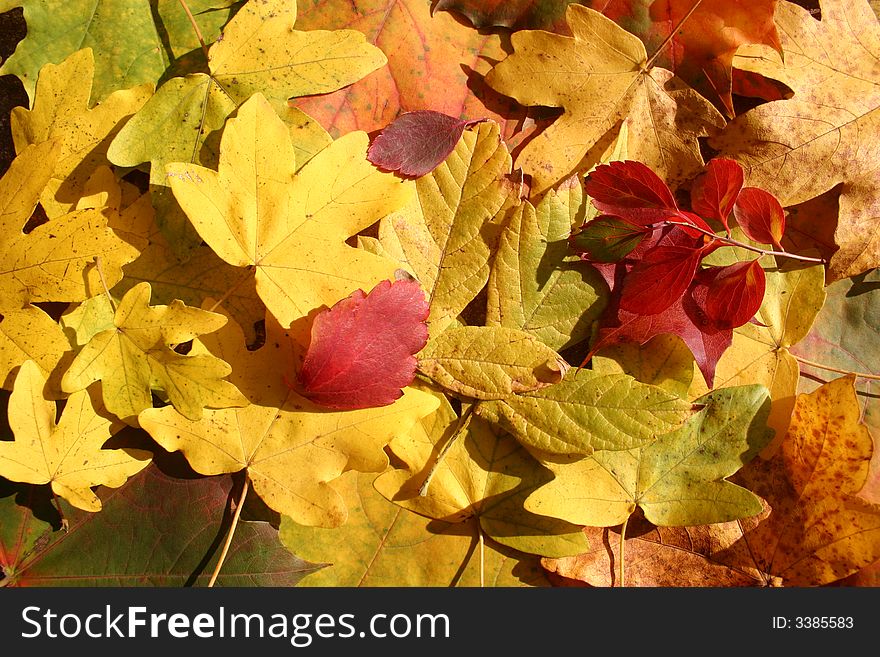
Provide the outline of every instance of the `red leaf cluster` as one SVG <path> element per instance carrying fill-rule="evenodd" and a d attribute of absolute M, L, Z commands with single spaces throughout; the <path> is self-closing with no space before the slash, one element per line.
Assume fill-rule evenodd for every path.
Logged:
<path fill-rule="evenodd" d="M 680 208 L 670 188 L 648 167 L 640 162 L 622 161 L 601 165 L 588 176 L 585 189 L 595 207 L 603 213 L 574 232 L 570 239 L 571 247 L 601 272 L 613 293 L 597 339 L 589 357 L 602 347 L 621 342 L 643 343 L 658 334 L 671 333 L 680 336 L 691 350 L 707 383 L 712 386 L 717 362 L 732 340 L 732 330 L 750 321 L 761 306 L 765 290 L 765 274 L 757 259 L 724 266 L 703 266 L 703 259 L 718 248 L 738 244 L 730 238 L 730 214 L 750 240 L 778 247 L 785 228 L 785 213 L 777 198 L 762 189 L 743 187 L 744 172 L 736 161 L 716 157 L 691 187 L 691 211 Z M 703 217 L 722 223 L 728 236 L 717 235 Z"/>

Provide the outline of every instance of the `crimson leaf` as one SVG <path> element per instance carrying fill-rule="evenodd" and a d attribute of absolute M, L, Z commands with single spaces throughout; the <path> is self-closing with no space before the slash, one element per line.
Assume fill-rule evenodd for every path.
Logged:
<path fill-rule="evenodd" d="M 669 245 L 660 245 L 647 252 L 643 258 L 635 264 L 623 281 L 620 300 L 620 309 L 643 315 L 654 315 L 666 309 L 682 296 L 690 285 L 703 254 L 701 249 L 687 246 Z"/>
<path fill-rule="evenodd" d="M 401 389 L 413 381 L 417 364 L 414 355 L 425 346 L 428 336 L 426 320 L 430 308 L 417 281 L 405 279 L 393 283 L 387 280 L 379 282 L 368 295 L 359 290 L 317 315 L 312 326 L 310 343 L 299 377 L 303 395 L 319 405 L 339 410 L 347 410 L 388 405 L 403 395 Z"/>
<path fill-rule="evenodd" d="M 691 207 L 694 212 L 719 220 L 729 231 L 728 218 L 733 208 L 743 184 L 744 178 L 743 170 L 740 164 L 733 160 L 725 158 L 715 158 L 708 163 L 706 171 L 695 180 L 691 190 Z"/>
<path fill-rule="evenodd" d="M 709 318 L 719 326 L 727 328 L 735 328 L 748 322 L 759 310 L 763 301 L 766 283 L 764 271 L 756 259 L 723 267 L 709 267 L 699 272 L 695 279 L 694 298 L 704 309 Z"/>
<path fill-rule="evenodd" d="M 460 119 L 433 110 L 418 110 L 402 114 L 387 126 L 377 135 L 368 149 L 367 159 L 376 166 L 386 170 L 397 172 L 405 176 L 419 177 L 430 172 L 443 162 L 456 146 L 465 128 L 483 121 L 483 119 L 469 121 Z"/>
<path fill-rule="evenodd" d="M 663 180 L 646 165 L 640 162 L 626 160 L 600 165 L 588 175 L 585 185 L 585 191 L 592 199 L 593 205 L 604 213 L 617 216 L 641 225 L 646 225 L 677 216 L 679 211 L 672 192 Z"/>
<path fill-rule="evenodd" d="M 780 244 L 785 228 L 785 212 L 778 199 L 772 194 L 762 189 L 751 187 L 746 187 L 740 192 L 734 207 L 734 215 L 738 224 L 750 239 L 763 244 L 771 244 L 781 250 Z"/>

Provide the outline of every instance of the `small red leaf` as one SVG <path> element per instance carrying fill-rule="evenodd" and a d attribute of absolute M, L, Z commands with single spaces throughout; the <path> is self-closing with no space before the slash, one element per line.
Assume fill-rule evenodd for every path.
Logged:
<path fill-rule="evenodd" d="M 735 328 L 749 322 L 759 310 L 763 301 L 766 283 L 764 271 L 756 259 L 723 267 L 710 267 L 699 272 L 695 278 L 694 298 L 707 314 L 718 326 L 726 328 Z"/>
<path fill-rule="evenodd" d="M 347 410 L 388 405 L 403 395 L 401 389 L 413 381 L 417 365 L 414 355 L 424 347 L 428 339 L 427 320 L 429 306 L 417 281 L 405 279 L 393 282 L 386 280 L 378 283 L 368 295 L 359 290 L 317 315 L 312 326 L 310 343 L 299 377 L 303 396 L 322 406 L 339 410 Z"/>
<path fill-rule="evenodd" d="M 626 276 L 622 285 L 620 303 L 621 309 L 644 315 L 653 315 L 664 311 L 683 295 L 693 278 L 702 256 L 702 249 L 685 246 L 671 245 L 660 245 L 648 251 Z"/>
<path fill-rule="evenodd" d="M 696 179 L 691 190 L 691 206 L 694 212 L 719 220 L 729 230 L 728 219 L 743 185 L 744 175 L 741 165 L 733 160 L 725 158 L 715 158 L 709 162 L 705 172 Z"/>
<path fill-rule="evenodd" d="M 763 244 L 773 244 L 776 248 L 781 249 L 780 243 L 785 229 L 785 212 L 778 199 L 772 194 L 762 189 L 751 187 L 745 187 L 740 193 L 736 201 L 733 212 L 738 224 L 750 239 Z"/>
<path fill-rule="evenodd" d="M 367 159 L 376 166 L 391 171 L 395 171 L 405 176 L 419 177 L 433 171 L 452 152 L 466 127 L 484 120 L 467 121 L 430 110 L 419 110 L 402 114 L 382 130 L 374 139 L 367 152 Z"/>
<path fill-rule="evenodd" d="M 592 199 L 593 205 L 604 213 L 617 216 L 641 225 L 650 224 L 679 215 L 679 211 L 672 193 L 664 181 L 645 164 L 635 161 L 618 161 L 599 166 L 589 174 L 585 184 L 585 191 Z"/>

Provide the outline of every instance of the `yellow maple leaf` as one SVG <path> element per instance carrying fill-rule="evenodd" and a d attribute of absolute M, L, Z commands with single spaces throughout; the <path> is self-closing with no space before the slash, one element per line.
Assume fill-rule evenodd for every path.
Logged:
<path fill-rule="evenodd" d="M 66 214 L 76 205 L 85 184 L 95 167 L 109 164 L 106 154 L 111 141 L 129 116 L 133 115 L 152 95 L 153 85 L 149 84 L 114 92 L 93 108 L 89 107 L 95 65 L 92 48 L 85 48 L 72 54 L 59 65 L 47 64 L 40 71 L 32 109 L 13 107 L 10 118 L 13 141 L 17 152 L 21 152 L 27 145 L 56 139 L 61 145 L 58 161 L 51 179 L 41 195 L 41 204 L 50 218 Z"/>
<path fill-rule="evenodd" d="M 51 484 L 52 490 L 78 508 L 93 512 L 101 510 L 101 502 L 91 490 L 92 486 L 103 485 L 118 488 L 130 477 L 148 465 L 153 457 L 150 452 L 133 449 L 102 449 L 103 443 L 126 425 L 106 415 L 100 404 L 96 409 L 88 391 L 80 391 L 68 398 L 61 417 L 56 425 L 56 403 L 44 399 L 41 393 L 46 381 L 37 364 L 29 360 L 23 364 L 16 378 L 9 405 L 9 423 L 15 436 L 15 442 L 0 441 L 0 475 L 12 480 L 34 484 Z"/>
<path fill-rule="evenodd" d="M 598 12 L 572 3 L 567 10 L 566 19 L 573 36 L 569 37 L 538 30 L 521 30 L 510 35 L 514 52 L 489 72 L 486 79 L 490 86 L 524 104 L 563 108 L 563 114 L 526 145 L 517 158 L 516 164 L 532 177 L 533 193 L 541 193 L 583 167 L 588 154 L 617 123 L 629 116 L 628 157 L 647 164 L 672 186 L 689 179 L 703 167 L 697 138 L 714 134 L 725 124 L 723 116 L 704 98 L 665 69 L 653 67 L 641 41 Z"/>
<path fill-rule="evenodd" d="M 789 2 L 780 2 L 775 17 L 781 39 L 783 57 L 752 45 L 740 50 L 734 65 L 783 82 L 795 92 L 791 98 L 766 103 L 737 117 L 710 145 L 744 164 L 748 184 L 772 191 L 786 207 L 812 199 L 840 184 L 839 217 L 833 240 L 840 248 L 833 254 L 829 267 L 829 281 L 851 277 L 880 265 L 880 233 L 875 229 L 880 210 L 880 73 L 876 64 L 880 54 L 880 24 L 868 5 L 861 0 L 821 0 L 821 20 L 815 20 L 808 11 Z"/>
<path fill-rule="evenodd" d="M 22 308 L 31 302 L 54 301 L 70 302 L 83 300 L 102 289 L 102 278 L 110 286 L 122 279 L 122 266 L 135 258 L 138 253 L 136 248 L 118 236 L 108 225 L 111 213 L 105 213 L 103 208 L 92 207 L 74 211 L 42 223 L 26 234 L 22 230 L 33 211 L 42 190 L 53 171 L 60 147 L 55 139 L 26 147 L 15 159 L 0 183 L 0 296 L 0 312 Z M 101 262 L 101 272 L 97 267 L 98 258 Z"/>
<path fill-rule="evenodd" d="M 203 239 L 227 264 L 255 269 L 257 292 L 272 314 L 286 327 L 322 304 L 331 305 L 358 288 L 370 289 L 380 280 L 392 277 L 398 263 L 346 245 L 344 241 L 404 204 L 412 192 L 412 187 L 389 173 L 382 173 L 366 160 L 367 133 L 351 132 L 320 151 L 298 172 L 288 129 L 262 95 L 256 94 L 241 107 L 236 118 L 227 122 L 221 142 L 219 172 L 195 164 L 173 163 L 166 168 L 173 193 Z"/>
<path fill-rule="evenodd" d="M 177 300 L 166 306 L 149 306 L 151 291 L 148 283 L 141 283 L 126 293 L 115 312 L 114 328 L 97 332 L 77 355 L 60 383 L 67 393 L 83 389 L 101 379 L 104 399 L 107 409 L 125 421 L 130 421 L 141 411 L 152 406 L 151 389 L 163 390 L 175 407 L 187 416 L 195 419 L 201 417 L 204 407 L 226 407 L 248 403 L 234 385 L 222 379 L 231 372 L 228 364 L 210 355 L 182 355 L 173 350 L 174 346 L 187 342 L 199 335 L 217 330 L 227 322 L 224 316 L 188 306 Z"/>
<path fill-rule="evenodd" d="M 268 506 L 302 524 L 331 527 L 343 524 L 347 516 L 346 504 L 331 482 L 347 470 L 378 472 L 387 468 L 388 460 L 383 448 L 391 439 L 406 432 L 421 418 L 433 412 L 439 406 L 436 398 L 413 388 L 406 388 L 402 397 L 391 405 L 350 411 L 329 411 L 298 395 L 285 384 L 284 378 L 291 375 L 297 359 L 296 341 L 268 316 L 266 344 L 254 352 L 243 349 L 244 339 L 240 328 L 231 322 L 221 331 L 202 340 L 202 346 L 230 361 L 233 371 L 230 378 L 252 403 L 248 407 L 206 410 L 201 420 L 190 420 L 170 406 L 144 410 L 139 416 L 139 423 L 157 442 L 170 451 L 181 451 L 195 471 L 207 475 L 245 471 L 255 491 Z"/>
<path fill-rule="evenodd" d="M 759 517 L 741 520 L 744 537 L 723 553 L 715 556 L 716 560 L 758 572 L 758 577 L 766 583 L 780 582 L 788 586 L 821 586 L 845 577 L 880 559 L 880 505 L 871 504 L 856 496 L 866 482 L 874 443 L 867 428 L 859 419 L 861 412 L 855 389 L 855 376 L 846 376 L 827 383 L 811 393 L 798 395 L 788 435 L 771 460 L 756 459 L 739 473 L 735 480 L 764 498 L 768 505 Z"/>

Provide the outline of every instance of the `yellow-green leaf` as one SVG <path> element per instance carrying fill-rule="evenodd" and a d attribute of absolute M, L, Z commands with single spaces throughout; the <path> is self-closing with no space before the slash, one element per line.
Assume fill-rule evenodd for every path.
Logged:
<path fill-rule="evenodd" d="M 604 309 L 608 288 L 594 269 L 570 260 L 571 253 L 567 241 L 573 226 L 582 219 L 584 203 L 582 186 L 575 177 L 545 194 L 536 207 L 526 201 L 512 209 L 494 258 L 488 288 L 487 324 L 519 329 L 534 335 L 551 348 L 560 350 L 590 337 L 592 325 Z"/>
<path fill-rule="evenodd" d="M 563 454 L 589 454 L 596 450 L 616 450 L 629 449 L 650 443 L 657 436 L 678 426 L 693 413 L 690 403 L 660 388 L 643 384 L 629 376 L 621 374 L 602 374 L 582 369 L 570 369 L 561 382 L 543 390 L 510 396 L 502 400 L 480 403 L 477 413 L 507 429 L 523 444 L 541 451 Z"/>
<path fill-rule="evenodd" d="M 518 330 L 498 327 L 463 326 L 448 329 L 430 341 L 418 355 L 419 369 L 440 385 L 454 393 L 477 399 L 503 399 L 517 393 L 537 390 L 559 382 L 568 368 L 564 360 L 554 351 L 529 334 Z"/>
<path fill-rule="evenodd" d="M 650 523 L 663 526 L 687 526 L 723 522 L 759 514 L 762 509 L 760 499 L 747 490 L 726 480 L 769 443 L 773 433 L 764 425 L 770 408 L 766 389 L 758 385 L 719 389 L 698 400 L 704 406 L 679 429 L 659 437 L 651 444 L 640 449 L 596 452 L 589 458 L 576 460 L 561 457 L 544 462 L 556 475 L 555 479 L 530 495 L 524 506 L 529 510 L 577 524 L 600 527 L 622 524 L 639 506 Z"/>

